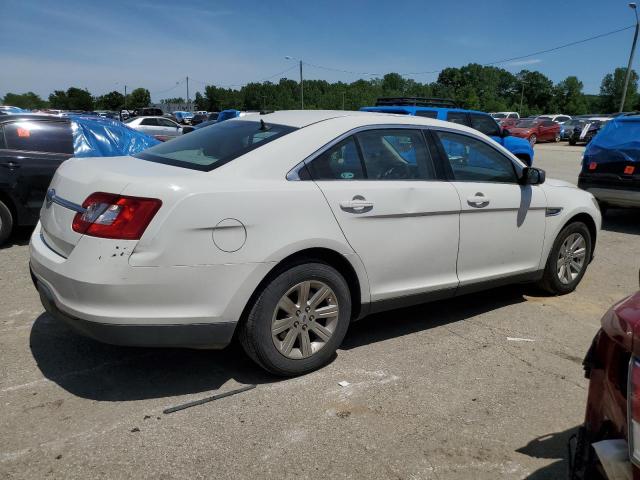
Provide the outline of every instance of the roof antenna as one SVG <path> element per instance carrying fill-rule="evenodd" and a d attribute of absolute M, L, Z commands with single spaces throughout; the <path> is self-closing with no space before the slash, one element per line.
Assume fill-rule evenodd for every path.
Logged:
<path fill-rule="evenodd" d="M 271 129 L 271 127 L 267 125 L 266 124 L 263 119 L 260 119 L 260 126 L 259 130 L 262 131 L 267 131 Z"/>

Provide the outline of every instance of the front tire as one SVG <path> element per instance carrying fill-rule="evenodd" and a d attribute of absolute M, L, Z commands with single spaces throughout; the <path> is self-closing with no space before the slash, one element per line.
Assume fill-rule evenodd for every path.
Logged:
<path fill-rule="evenodd" d="M 7 240 L 13 229 L 13 217 L 8 207 L 0 200 L 0 246 Z"/>
<path fill-rule="evenodd" d="M 240 326 L 239 339 L 247 355 L 269 372 L 282 376 L 294 376 L 308 373 L 325 365 L 332 360 L 348 329 L 351 313 L 351 299 L 348 284 L 339 272 L 327 264 L 312 262 L 294 266 L 279 274 L 268 283 L 256 298 L 246 319 Z"/>
<path fill-rule="evenodd" d="M 556 238 L 548 258 L 540 285 L 545 290 L 556 295 L 563 295 L 574 291 L 584 275 L 591 258 L 592 239 L 589 230 L 583 222 L 574 222 L 564 227 Z"/>

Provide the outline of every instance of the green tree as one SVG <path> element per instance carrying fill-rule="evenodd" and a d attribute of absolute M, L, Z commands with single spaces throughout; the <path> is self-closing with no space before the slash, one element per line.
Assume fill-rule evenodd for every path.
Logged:
<path fill-rule="evenodd" d="M 127 108 L 132 109 L 148 107 L 151 102 L 151 97 L 150 93 L 147 89 L 143 88 L 136 88 L 128 95 L 127 100 Z"/>
<path fill-rule="evenodd" d="M 555 111 L 572 115 L 588 114 L 587 101 L 583 91 L 583 83 L 575 76 L 570 76 L 558 83 L 555 88 L 555 102 L 558 108 Z"/>
<path fill-rule="evenodd" d="M 50 107 L 56 109 L 68 109 L 68 98 L 66 92 L 62 90 L 56 90 L 49 95 L 49 99 Z"/>
<path fill-rule="evenodd" d="M 48 103 L 39 96 L 32 92 L 28 92 L 23 94 L 7 93 L 1 101 L 4 104 L 26 109 L 41 109 L 47 107 Z"/>
<path fill-rule="evenodd" d="M 605 75 L 601 83 L 600 92 L 601 101 L 600 106 L 601 110 L 605 113 L 611 113 L 619 111 L 627 69 L 625 68 L 616 68 L 613 74 L 610 73 Z M 637 104 L 638 78 L 638 74 L 632 69 L 629 84 L 623 111 L 633 110 Z"/>
<path fill-rule="evenodd" d="M 88 90 L 75 87 L 71 87 L 66 91 L 67 101 L 67 108 L 70 110 L 81 110 L 88 111 L 93 110 L 93 98 Z"/>
<path fill-rule="evenodd" d="M 518 73 L 517 77 L 520 82 L 524 82 L 524 102 L 527 108 L 528 114 L 537 114 L 552 113 L 553 108 L 552 104 L 554 97 L 554 86 L 552 81 L 543 74 L 537 71 L 522 70 Z"/>
<path fill-rule="evenodd" d="M 124 95 L 119 92 L 114 90 L 108 93 L 97 98 L 95 104 L 96 108 L 100 109 L 116 111 L 122 109 L 124 105 Z"/>

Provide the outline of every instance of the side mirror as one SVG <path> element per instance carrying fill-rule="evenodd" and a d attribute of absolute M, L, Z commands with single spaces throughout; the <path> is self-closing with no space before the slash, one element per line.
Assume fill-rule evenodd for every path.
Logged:
<path fill-rule="evenodd" d="M 532 167 L 525 167 L 522 171 L 522 175 L 519 182 L 523 185 L 538 185 L 544 183 L 546 178 L 546 174 L 544 170 Z"/>
<path fill-rule="evenodd" d="M 508 129 L 504 128 L 503 128 L 501 132 L 501 138 L 505 138 L 506 137 L 511 136 L 511 134 Z"/>

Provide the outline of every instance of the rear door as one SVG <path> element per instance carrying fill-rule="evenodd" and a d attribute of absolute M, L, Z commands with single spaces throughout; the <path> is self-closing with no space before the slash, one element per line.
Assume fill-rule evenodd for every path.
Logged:
<path fill-rule="evenodd" d="M 452 184 L 437 179 L 430 153 L 421 130 L 395 127 L 368 129 L 350 136 L 328 148 L 308 164 L 310 175 L 323 192 L 349 243 L 362 260 L 368 273 L 372 302 L 401 297 L 417 299 L 429 292 L 453 290 L 458 284 L 455 268 L 457 258 L 460 200 Z"/>
<path fill-rule="evenodd" d="M 20 223 L 35 224 L 39 210 L 45 197 L 47 189 L 56 170 L 61 163 L 73 155 L 73 144 L 70 123 L 65 120 L 29 120 L 21 119 L 3 125 L 4 143 L 6 148 L 1 155 L 0 167 L 8 177 L 10 189 L 15 200 L 26 210 L 28 218 L 22 219 Z"/>
<path fill-rule="evenodd" d="M 138 129 L 151 136 L 164 135 L 164 133 L 159 127 L 157 118 L 144 118 L 140 120 Z"/>

